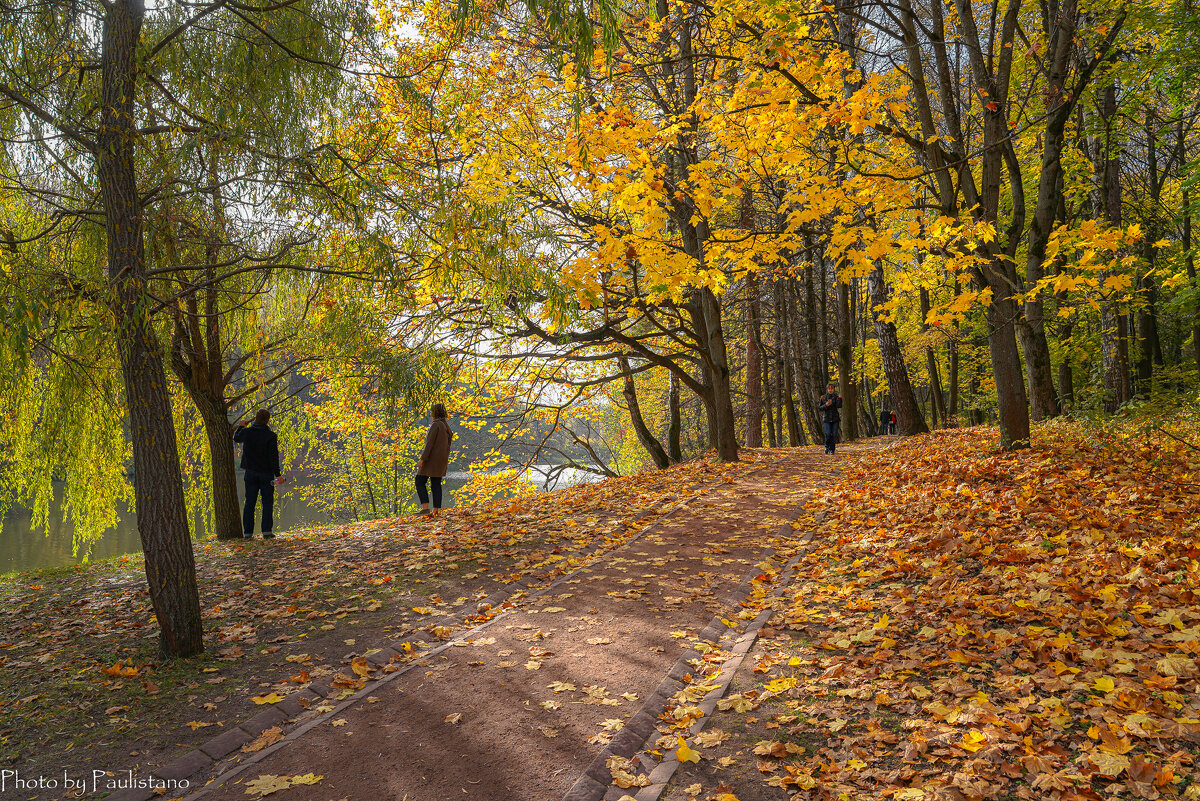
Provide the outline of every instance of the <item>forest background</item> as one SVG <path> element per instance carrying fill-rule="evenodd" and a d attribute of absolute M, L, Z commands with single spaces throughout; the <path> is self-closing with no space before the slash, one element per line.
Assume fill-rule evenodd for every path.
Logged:
<path fill-rule="evenodd" d="M 134 501 L 163 651 L 183 656 L 203 649 L 191 539 L 241 536 L 230 427 L 257 407 L 271 408 L 287 455 L 319 478 L 308 490 L 333 519 L 392 516 L 409 508 L 409 480 L 429 402 L 444 401 L 467 444 L 458 462 L 475 476 L 460 499 L 533 491 L 521 472 L 534 463 L 614 475 L 667 466 L 710 450 L 732 462 L 741 447 L 801 445 L 822 440 L 816 400 L 830 381 L 844 397 L 843 439 L 875 434 L 880 412 L 893 409 L 906 436 L 945 426 L 997 423 L 1000 448 L 1025 447 L 1042 419 L 1196 404 L 1200 291 L 1194 256 L 1200 14 L 1184 0 L 1147 3 L 810 0 L 478 3 L 293 0 L 272 3 L 95 1 L 6 6 L 0 12 L 0 290 L 4 328 L 0 343 L 0 506 L 26 504 L 44 526 L 58 480 L 81 548 L 112 524 L 118 501 Z"/>

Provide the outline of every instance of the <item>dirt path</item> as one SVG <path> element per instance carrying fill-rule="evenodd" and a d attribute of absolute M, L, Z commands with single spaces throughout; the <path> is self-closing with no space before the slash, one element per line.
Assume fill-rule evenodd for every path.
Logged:
<path fill-rule="evenodd" d="M 485 628 L 389 680 L 345 709 L 328 705 L 307 713 L 314 718 L 277 746 L 255 755 L 239 755 L 219 765 L 211 782 L 188 799 L 243 799 L 262 777 L 322 776 L 316 784 L 294 784 L 275 797 L 292 801 L 387 798 L 415 801 L 523 799 L 560 799 L 615 734 L 633 719 L 646 700 L 716 614 L 736 620 L 747 577 L 765 569 L 774 554 L 770 537 L 798 514 L 805 500 L 837 464 L 812 448 L 784 452 L 781 459 L 692 500 L 633 541 L 492 622 Z M 629 726 L 644 741 L 654 720 Z"/>

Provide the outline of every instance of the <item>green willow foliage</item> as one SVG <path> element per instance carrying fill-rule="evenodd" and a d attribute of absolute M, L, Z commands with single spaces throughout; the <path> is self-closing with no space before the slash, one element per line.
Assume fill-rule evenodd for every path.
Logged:
<path fill-rule="evenodd" d="M 135 168 L 149 279 L 139 313 L 151 318 L 166 363 L 171 359 L 173 332 L 181 316 L 220 327 L 220 361 L 225 367 L 303 321 L 303 300 L 314 293 L 320 268 L 338 260 L 325 238 L 345 232 L 357 213 L 346 157 L 340 149 L 338 116 L 364 104 L 362 64 L 378 62 L 371 4 L 362 0 L 286 0 L 263 5 L 214 2 L 146 4 L 137 57 Z M 128 406 L 117 353 L 121 333 L 114 291 L 121 279 L 108 271 L 104 207 L 98 188 L 101 69 L 106 4 L 100 0 L 51 0 L 0 8 L 0 373 L 0 505 L 26 504 L 43 526 L 54 495 L 53 479 L 66 480 L 64 506 L 83 548 L 112 523 L 117 501 L 130 500 L 129 445 L 124 422 Z M 207 443 L 183 387 L 169 378 L 192 519 L 211 522 Z M 244 407 L 271 399 L 271 379 L 287 352 L 245 361 L 231 386 Z M 211 286 L 220 288 L 212 305 L 193 304 Z"/>

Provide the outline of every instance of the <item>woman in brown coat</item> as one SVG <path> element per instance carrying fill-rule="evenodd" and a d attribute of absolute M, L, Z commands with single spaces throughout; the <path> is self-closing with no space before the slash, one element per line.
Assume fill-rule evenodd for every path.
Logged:
<path fill-rule="evenodd" d="M 417 463 L 416 488 L 421 505 L 421 514 L 437 515 L 442 505 L 442 479 L 447 471 L 453 433 L 446 420 L 447 414 L 443 404 L 437 403 L 430 408 L 432 421 L 427 433 L 422 454 Z M 432 496 L 433 506 L 431 511 L 429 494 L 426 487 L 427 482 L 432 485 Z"/>

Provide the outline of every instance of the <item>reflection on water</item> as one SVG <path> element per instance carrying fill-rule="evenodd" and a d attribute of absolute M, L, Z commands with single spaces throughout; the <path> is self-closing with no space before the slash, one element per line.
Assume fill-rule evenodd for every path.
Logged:
<path fill-rule="evenodd" d="M 61 488 L 51 506 L 49 534 L 32 528 L 32 512 L 16 506 L 4 517 L 0 529 L 0 573 L 22 570 L 71 565 L 83 561 L 83 555 L 72 554 L 73 526 L 61 516 Z M 304 483 L 290 482 L 276 492 L 275 513 L 275 531 L 280 532 L 332 522 L 326 514 L 306 504 L 297 489 Z M 123 504 L 119 507 L 117 525 L 91 544 L 89 559 L 103 559 L 142 551 L 136 524 L 136 514 Z M 597 477 L 580 471 L 564 471 L 546 486 L 545 481 L 547 466 L 538 465 L 533 468 L 531 478 L 544 490 L 551 490 Z M 453 506 L 453 490 L 460 488 L 471 476 L 465 473 L 449 473 L 444 482 L 444 505 Z M 238 483 L 239 499 L 243 498 L 243 482 L 239 470 Z"/>

